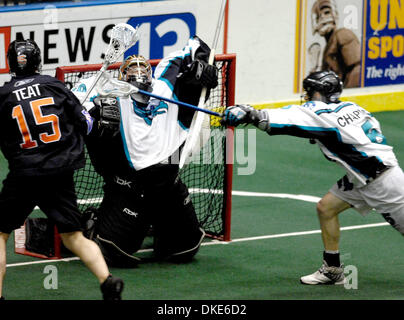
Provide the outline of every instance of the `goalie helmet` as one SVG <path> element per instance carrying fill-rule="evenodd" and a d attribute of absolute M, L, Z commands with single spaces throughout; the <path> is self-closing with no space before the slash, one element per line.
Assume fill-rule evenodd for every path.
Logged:
<path fill-rule="evenodd" d="M 332 71 L 320 71 L 309 74 L 303 81 L 303 87 L 306 92 L 305 99 L 306 101 L 312 100 L 313 96 L 315 92 L 319 92 L 325 99 L 325 103 L 334 103 L 339 102 L 339 98 L 342 92 L 343 86 L 342 82 L 336 74 Z"/>
<path fill-rule="evenodd" d="M 41 72 L 41 52 L 38 46 L 35 41 L 28 39 L 26 40 L 16 40 L 10 43 L 7 54 L 8 63 L 10 68 L 10 73 L 14 74 L 18 76 L 28 76 L 37 73 Z"/>
<path fill-rule="evenodd" d="M 143 56 L 139 55 L 131 55 L 125 60 L 119 70 L 118 79 L 126 81 L 133 85 L 139 89 L 150 92 L 152 91 L 152 69 L 150 64 Z M 136 94 L 132 94 L 132 98 L 137 102 L 141 104 L 147 104 L 150 98 L 151 97 L 138 93 L 134 93 Z"/>
<path fill-rule="evenodd" d="M 313 5 L 312 10 L 312 24 L 313 36 L 317 31 L 322 37 L 329 33 L 336 28 L 338 20 L 338 12 L 335 0 L 316 0 Z"/>

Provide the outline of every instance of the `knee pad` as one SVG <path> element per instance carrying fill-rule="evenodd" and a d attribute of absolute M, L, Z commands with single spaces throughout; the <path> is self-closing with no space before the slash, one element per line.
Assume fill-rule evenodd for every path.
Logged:
<path fill-rule="evenodd" d="M 159 260 L 166 260 L 171 262 L 180 263 L 185 263 L 191 261 L 198 251 L 205 236 L 205 231 L 199 227 L 198 232 L 193 233 L 192 238 L 191 236 L 185 237 L 181 234 L 174 236 L 173 235 L 168 239 L 164 237 L 155 237 L 154 251 L 156 256 Z"/>

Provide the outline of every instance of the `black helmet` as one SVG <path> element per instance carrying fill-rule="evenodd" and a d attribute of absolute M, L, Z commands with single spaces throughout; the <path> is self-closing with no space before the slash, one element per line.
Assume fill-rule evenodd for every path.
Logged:
<path fill-rule="evenodd" d="M 10 43 L 8 48 L 7 57 L 10 69 L 10 73 L 12 73 L 18 76 L 25 75 L 31 75 L 40 72 L 41 68 L 41 53 L 40 49 L 37 44 L 32 40 L 28 39 L 26 40 L 16 40 Z"/>
<path fill-rule="evenodd" d="M 342 92 L 343 86 L 342 82 L 336 74 L 332 71 L 319 71 L 309 74 L 303 81 L 303 87 L 307 94 L 308 101 L 312 99 L 314 92 L 318 92 L 326 98 L 326 103 L 332 103 L 339 102 L 339 98 Z"/>

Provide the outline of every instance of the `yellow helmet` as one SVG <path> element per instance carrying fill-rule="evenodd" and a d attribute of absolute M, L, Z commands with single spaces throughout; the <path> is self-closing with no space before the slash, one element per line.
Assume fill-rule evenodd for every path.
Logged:
<path fill-rule="evenodd" d="M 141 55 L 132 55 L 127 57 L 119 69 L 119 73 L 118 78 L 120 80 L 128 81 L 128 74 L 135 75 L 140 79 L 143 78 L 151 83 L 152 79 L 152 71 L 150 63 Z"/>
<path fill-rule="evenodd" d="M 151 92 L 152 90 L 152 69 L 150 64 L 143 56 L 139 55 L 131 55 L 125 59 L 119 70 L 118 80 L 126 81 L 130 83 L 141 90 Z M 140 93 L 132 94 L 132 98 L 136 101 L 141 104 L 147 104 L 149 100 L 149 96 Z"/>

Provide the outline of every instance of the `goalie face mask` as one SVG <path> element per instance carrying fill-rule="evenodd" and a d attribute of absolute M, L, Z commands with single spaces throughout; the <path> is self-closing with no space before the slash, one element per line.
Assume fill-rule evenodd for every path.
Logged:
<path fill-rule="evenodd" d="M 303 89 L 305 90 L 305 94 L 304 99 L 308 101 L 312 100 L 315 92 L 319 92 L 322 96 L 324 98 L 324 102 L 329 103 L 335 103 L 339 102 L 339 98 L 342 92 L 343 86 L 342 82 L 336 74 L 332 71 L 320 71 L 309 74 L 303 81 Z"/>
<path fill-rule="evenodd" d="M 152 71 L 151 66 L 147 60 L 142 56 L 132 55 L 126 59 L 120 69 L 119 80 L 123 80 L 128 82 L 138 88 L 144 91 L 151 92 L 152 90 Z M 140 93 L 136 93 L 131 95 L 132 99 L 138 103 L 142 105 L 147 105 L 150 97 Z"/>
<path fill-rule="evenodd" d="M 29 39 L 25 40 L 16 40 L 10 43 L 7 54 L 8 63 L 10 68 L 10 73 L 19 76 L 27 76 L 32 75 L 41 71 L 41 52 L 38 46 L 35 41 Z"/>

